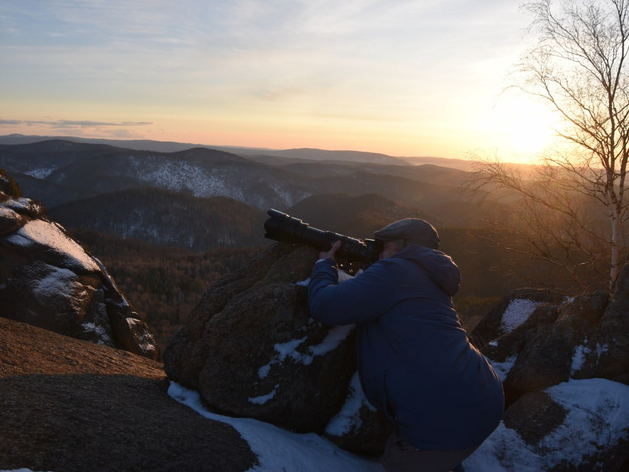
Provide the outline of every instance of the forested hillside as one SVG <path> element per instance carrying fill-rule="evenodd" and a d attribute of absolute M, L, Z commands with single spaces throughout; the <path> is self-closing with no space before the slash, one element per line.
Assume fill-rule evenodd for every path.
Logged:
<path fill-rule="evenodd" d="M 263 233 L 260 229 L 265 219 L 264 212 L 234 199 L 223 197 L 202 198 L 160 189 L 144 189 L 125 190 L 97 196 L 60 205 L 49 209 L 48 213 L 54 219 L 69 228 L 80 228 L 93 230 L 117 236 L 142 240 L 159 245 L 186 248 L 198 252 L 225 247 L 244 247 L 263 244 Z"/>
<path fill-rule="evenodd" d="M 171 336 L 179 327 L 207 288 L 221 276 L 246 266 L 253 257 L 262 250 L 264 246 L 221 248 L 199 252 L 173 247 L 166 247 L 135 239 L 126 239 L 90 230 L 74 230 L 70 234 L 81 242 L 92 254 L 101 260 L 121 290 L 128 298 L 142 319 L 148 323 L 155 332 L 159 343 L 163 348 L 167 345 Z"/>

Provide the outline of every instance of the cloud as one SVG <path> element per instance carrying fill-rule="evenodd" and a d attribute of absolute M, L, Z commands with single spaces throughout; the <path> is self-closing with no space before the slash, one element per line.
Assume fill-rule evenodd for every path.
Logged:
<path fill-rule="evenodd" d="M 10 120 L 0 119 L 0 126 L 6 126 L 25 125 L 29 126 L 42 125 L 46 125 L 55 128 L 71 128 L 78 127 L 82 128 L 101 127 L 118 127 L 141 126 L 145 126 L 155 124 L 152 122 L 105 122 L 85 120 L 63 120 L 47 121 L 25 120 Z"/>

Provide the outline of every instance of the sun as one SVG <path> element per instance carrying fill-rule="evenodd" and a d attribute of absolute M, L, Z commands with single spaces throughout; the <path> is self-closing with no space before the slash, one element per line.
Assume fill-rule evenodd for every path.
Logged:
<path fill-rule="evenodd" d="M 518 96 L 500 102 L 495 111 L 495 130 L 498 134 L 499 144 L 498 148 L 505 154 L 505 159 L 511 159 L 529 163 L 534 160 L 552 144 L 556 138 L 557 121 L 555 115 L 544 105 L 527 98 Z"/>

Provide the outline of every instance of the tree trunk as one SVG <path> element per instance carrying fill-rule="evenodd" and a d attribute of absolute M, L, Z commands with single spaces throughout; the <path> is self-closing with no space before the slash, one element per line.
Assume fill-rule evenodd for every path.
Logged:
<path fill-rule="evenodd" d="M 612 226 L 611 231 L 612 231 L 611 236 L 610 279 L 610 290 L 613 290 L 614 287 L 619 274 L 619 249 L 620 227 L 620 210 L 617 205 L 613 205 L 612 208 L 611 222 Z"/>

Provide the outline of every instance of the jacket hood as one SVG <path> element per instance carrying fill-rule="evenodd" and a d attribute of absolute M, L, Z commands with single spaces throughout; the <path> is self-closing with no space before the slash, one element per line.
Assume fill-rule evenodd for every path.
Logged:
<path fill-rule="evenodd" d="M 390 257 L 395 258 L 399 258 L 412 261 L 421 266 L 429 275 L 432 280 L 443 289 L 446 294 L 451 297 L 455 295 L 459 289 L 461 281 L 461 275 L 458 267 L 454 262 L 451 257 L 440 251 L 417 245 L 411 245 Z"/>

